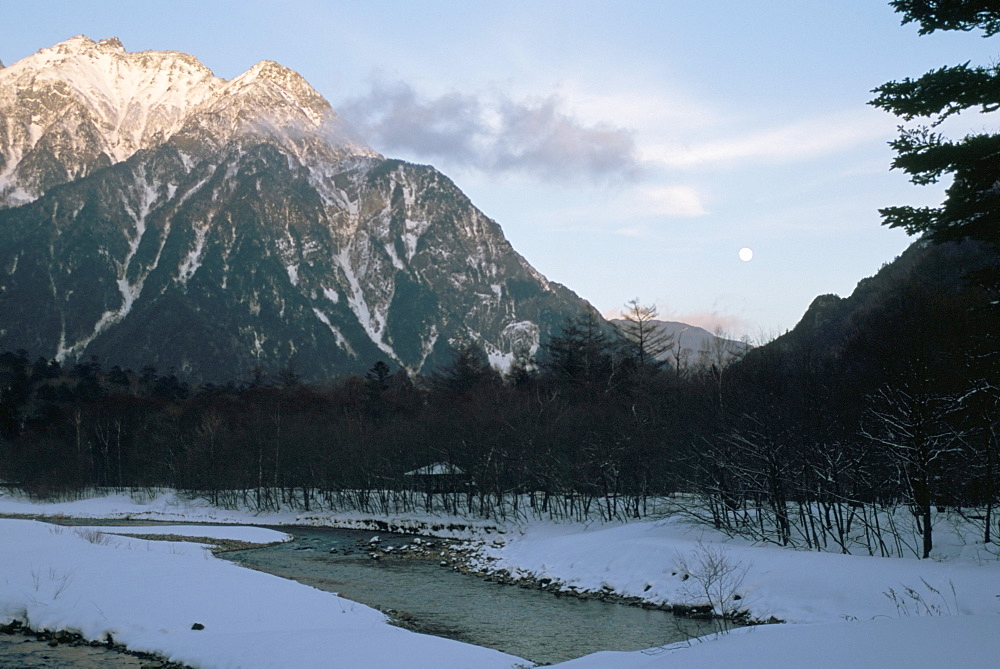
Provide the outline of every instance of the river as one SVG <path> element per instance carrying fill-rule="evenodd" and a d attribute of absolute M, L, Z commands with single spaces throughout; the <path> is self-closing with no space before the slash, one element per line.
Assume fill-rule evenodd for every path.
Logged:
<path fill-rule="evenodd" d="M 440 559 L 418 559 L 398 557 L 401 548 L 415 540 L 413 536 L 379 533 L 381 549 L 392 548 L 390 555 L 374 561 L 367 546 L 373 532 L 317 528 L 281 527 L 276 529 L 295 535 L 294 541 L 257 549 L 220 554 L 236 563 L 297 581 L 379 609 L 390 614 L 398 623 L 414 630 L 501 650 L 540 663 L 554 663 L 602 650 L 640 650 L 710 633 L 713 629 L 709 623 L 681 618 L 668 612 L 552 594 L 540 590 L 503 585 L 453 571 L 439 564 Z"/>

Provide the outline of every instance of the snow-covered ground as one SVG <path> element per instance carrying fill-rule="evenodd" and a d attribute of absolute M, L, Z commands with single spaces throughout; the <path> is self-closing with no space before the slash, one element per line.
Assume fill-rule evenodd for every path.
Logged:
<path fill-rule="evenodd" d="M 948 615 L 1000 615 L 1000 561 L 981 546 L 970 544 L 946 557 L 941 553 L 936 560 L 886 558 L 791 550 L 774 546 L 757 546 L 673 519 L 653 521 L 591 527 L 536 524 L 507 535 L 502 546 L 488 540 L 478 551 L 486 557 L 479 563 L 520 575 L 553 579 L 585 591 L 611 590 L 622 595 L 669 603 L 699 603 L 704 585 L 740 597 L 735 606 L 748 609 L 754 618 L 764 620 L 772 617 L 791 623 L 821 623 L 882 618 L 933 613 Z M 716 575 L 705 573 L 714 563 Z"/>
<path fill-rule="evenodd" d="M 221 539 L 263 544 L 287 541 L 291 539 L 291 535 L 266 528 L 237 525 L 220 525 L 216 526 L 196 525 L 172 525 L 158 524 L 143 526 L 129 526 L 115 525 L 105 526 L 95 525 L 81 529 L 81 533 L 89 536 L 95 533 L 123 535 L 170 535 L 180 537 Z"/>
<path fill-rule="evenodd" d="M 1000 656 L 1000 561 L 980 544 L 946 536 L 935 561 L 851 556 L 753 546 L 672 519 L 615 525 L 532 523 L 489 538 L 478 548 L 480 564 L 520 575 L 549 578 L 580 590 L 609 590 L 654 601 L 700 603 L 706 583 L 721 597 L 737 594 L 739 604 L 758 618 L 775 617 L 793 623 L 740 630 L 717 639 L 676 645 L 656 652 L 599 653 L 564 664 L 569 667 L 852 666 L 891 667 L 994 666 Z M 508 667 L 527 662 L 503 653 L 405 631 L 388 625 L 381 613 L 327 593 L 215 559 L 203 546 L 111 536 L 110 532 L 138 533 L 137 527 L 78 530 L 26 520 L 0 520 L 0 623 L 16 618 L 38 627 L 79 630 L 87 638 L 112 637 L 136 650 L 152 651 L 199 667 L 329 666 L 358 667 Z M 20 498 L 0 494 L 0 513 L 204 522 L 214 525 L 193 528 L 153 527 L 150 532 L 226 538 L 258 542 L 283 540 L 284 534 L 260 528 L 223 526 L 238 523 L 364 525 L 360 516 L 287 513 L 263 515 L 216 509 L 166 493 L 144 501 L 115 496 L 53 504 L 34 504 Z M 401 525 L 442 524 L 441 517 L 393 519 Z M 205 630 L 190 629 L 197 621 Z"/>
<path fill-rule="evenodd" d="M 732 667 L 747 669 L 809 668 L 814 669 L 886 669 L 898 667 L 908 669 L 942 669 L 954 667 L 996 667 L 1000 661 L 1000 620 L 995 616 L 963 616 L 940 618 L 889 619 L 817 625 L 779 625 L 755 627 L 699 643 L 674 645 L 665 649 L 628 653 L 607 652 L 594 654 L 558 665 L 566 669 L 714 669 Z"/>
<path fill-rule="evenodd" d="M 391 627 L 383 613 L 329 593 L 217 559 L 200 544 L 149 541 L 19 519 L 2 519 L 0 527 L 0 621 L 18 619 L 37 629 L 73 629 L 89 639 L 103 639 L 108 635 L 133 650 L 153 652 L 196 667 L 482 667 L 509 668 L 521 661 L 516 657 L 480 647 Z M 260 527 L 234 533 L 228 528 L 228 538 L 260 540 Z M 280 540 L 284 535 L 271 531 L 271 540 Z"/>

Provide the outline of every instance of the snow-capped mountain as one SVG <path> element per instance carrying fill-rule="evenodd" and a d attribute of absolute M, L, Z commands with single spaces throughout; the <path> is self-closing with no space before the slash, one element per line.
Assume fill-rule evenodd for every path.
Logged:
<path fill-rule="evenodd" d="M 329 159 L 351 154 L 377 155 L 359 143 L 351 143 L 332 108 L 295 72 L 267 60 L 227 83 L 190 55 L 177 52 L 127 53 L 119 40 L 113 38 L 95 42 L 80 35 L 15 63 L 0 73 L 0 156 L 0 207 L 30 202 L 52 187 L 87 175 L 97 169 L 126 160 L 138 151 L 172 140 L 194 157 L 201 158 L 237 139 L 252 140 L 266 135 L 302 159 L 320 146 L 318 158 Z"/>
<path fill-rule="evenodd" d="M 478 211 L 449 179 L 432 168 L 386 159 L 353 137 L 329 105 L 299 74 L 267 60 L 228 82 L 215 76 L 192 56 L 175 52 L 127 53 L 116 38 L 95 42 L 79 35 L 0 70 L 0 268 L 4 300 L 0 313 L 0 348 L 69 360 L 96 354 L 106 365 L 170 367 L 195 379 L 229 380 L 253 367 L 275 369 L 289 365 L 310 378 L 364 369 L 384 358 L 415 372 L 443 361 L 457 340 L 479 342 L 497 363 L 533 349 L 565 319 L 592 308 L 564 287 L 547 281 L 510 247 L 497 224 Z"/>

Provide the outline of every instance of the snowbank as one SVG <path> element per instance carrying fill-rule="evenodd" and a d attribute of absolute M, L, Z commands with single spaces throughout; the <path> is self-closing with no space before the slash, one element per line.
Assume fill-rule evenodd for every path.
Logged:
<path fill-rule="evenodd" d="M 85 533 L 97 532 L 106 534 L 129 535 L 169 535 L 181 537 L 200 537 L 216 539 L 232 540 L 257 544 L 265 544 L 289 541 L 294 537 L 286 533 L 260 527 L 256 527 L 229 525 L 216 526 L 208 525 L 176 525 L 158 524 L 149 526 L 133 526 L 129 525 L 105 526 L 88 526 Z"/>

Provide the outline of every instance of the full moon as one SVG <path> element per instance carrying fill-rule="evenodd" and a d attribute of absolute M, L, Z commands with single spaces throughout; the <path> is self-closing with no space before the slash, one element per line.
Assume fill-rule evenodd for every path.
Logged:
<path fill-rule="evenodd" d="M 752 249 L 746 247 L 739 249 L 738 255 L 740 259 L 745 262 L 749 262 L 753 257 L 753 253 Z"/>

